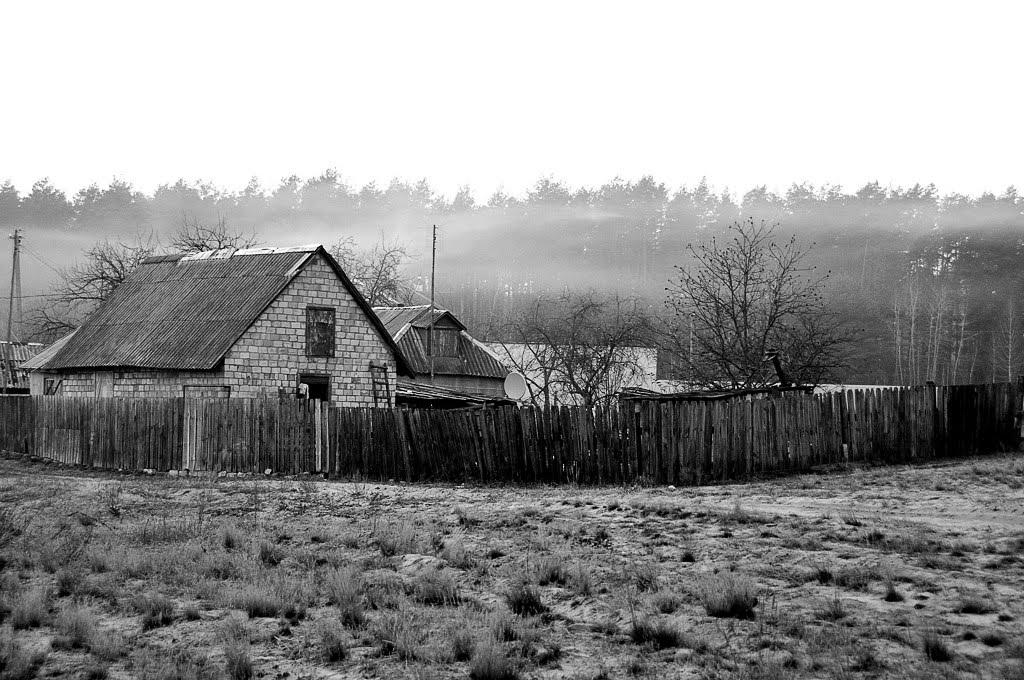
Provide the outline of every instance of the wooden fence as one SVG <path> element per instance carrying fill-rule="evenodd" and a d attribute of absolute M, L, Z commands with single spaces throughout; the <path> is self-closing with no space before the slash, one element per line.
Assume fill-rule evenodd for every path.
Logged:
<path fill-rule="evenodd" d="M 1018 445 L 1017 415 L 1024 389 L 1008 384 L 865 389 L 818 395 L 791 392 L 769 397 L 739 397 L 709 401 L 632 401 L 605 408 L 558 407 L 549 410 L 510 407 L 454 410 L 338 408 L 317 402 L 226 399 L 167 399 L 0 397 L 0 448 L 78 465 L 112 469 L 298 473 L 307 472 L 386 479 L 537 483 L 645 483 L 685 485 L 744 478 L 754 474 L 804 470 L 814 466 L 852 462 L 897 463 L 988 452 Z"/>

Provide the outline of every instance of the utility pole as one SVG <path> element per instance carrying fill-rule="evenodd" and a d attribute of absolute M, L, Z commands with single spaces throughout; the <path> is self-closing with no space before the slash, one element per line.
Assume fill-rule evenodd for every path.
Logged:
<path fill-rule="evenodd" d="M 7 374 L 4 378 L 4 386 L 3 391 L 6 395 L 9 386 L 14 387 L 15 378 L 12 357 L 13 319 L 15 292 L 17 287 L 19 318 L 19 327 L 22 321 L 21 281 L 19 253 L 21 242 L 21 229 L 15 228 L 14 233 L 8 237 L 13 240 L 12 269 L 9 297 L 9 302 L 6 343 L 4 347 L 4 360 Z"/>
<path fill-rule="evenodd" d="M 431 275 L 430 305 L 429 314 L 428 347 L 431 383 L 434 379 L 434 318 L 435 296 L 436 244 L 437 246 L 437 228 L 435 223 L 432 228 L 432 252 Z"/>

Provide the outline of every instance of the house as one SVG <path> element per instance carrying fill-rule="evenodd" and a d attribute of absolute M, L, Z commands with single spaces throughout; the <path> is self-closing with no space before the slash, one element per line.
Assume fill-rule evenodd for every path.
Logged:
<path fill-rule="evenodd" d="M 0 341 L 0 370 L 2 374 L 0 378 L 0 388 L 6 387 L 7 392 L 18 392 L 25 393 L 28 387 L 29 371 L 24 367 L 24 363 L 36 355 L 46 347 L 42 343 L 35 343 L 13 342 Z"/>
<path fill-rule="evenodd" d="M 399 385 L 403 393 L 427 395 L 423 390 L 404 389 L 403 386 L 417 386 L 428 385 L 459 393 L 502 399 L 506 397 L 504 383 L 510 371 L 492 350 L 471 336 L 464 325 L 449 311 L 426 305 L 412 306 L 374 307 L 375 311 L 415 373 L 415 377 L 400 378 Z"/>
<path fill-rule="evenodd" d="M 33 392 L 65 395 L 159 397 L 242 397 L 298 395 L 327 400 L 343 406 L 393 406 L 397 376 L 415 376 L 390 334 L 332 256 L 321 245 L 285 248 L 226 249 L 192 254 L 148 257 L 74 333 L 61 339 L 39 362 L 34 362 Z"/>

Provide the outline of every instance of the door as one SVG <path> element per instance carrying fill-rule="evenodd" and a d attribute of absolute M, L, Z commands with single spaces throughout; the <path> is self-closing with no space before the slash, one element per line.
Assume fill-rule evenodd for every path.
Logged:
<path fill-rule="evenodd" d="M 313 374 L 300 374 L 299 381 L 300 394 L 308 398 L 326 402 L 330 400 L 330 377 L 327 375 Z"/>
<path fill-rule="evenodd" d="M 95 397 L 113 397 L 113 373 L 108 371 L 96 372 L 94 379 Z"/>

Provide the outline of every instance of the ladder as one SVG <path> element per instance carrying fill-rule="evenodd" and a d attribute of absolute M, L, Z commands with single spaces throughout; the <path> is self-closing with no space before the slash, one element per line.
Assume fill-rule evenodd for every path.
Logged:
<path fill-rule="evenodd" d="M 370 364 L 374 401 L 375 407 L 390 407 L 391 403 L 391 396 L 386 363 L 371 361 Z"/>

